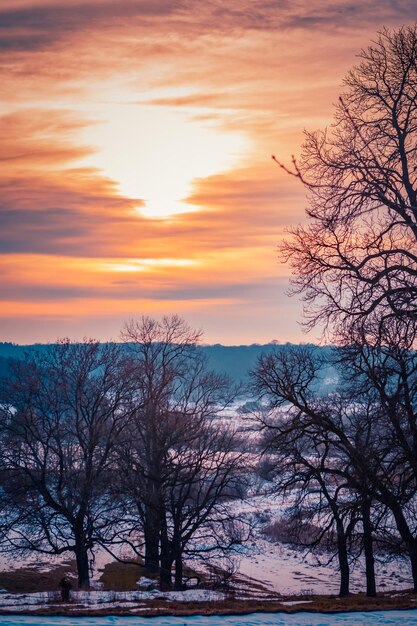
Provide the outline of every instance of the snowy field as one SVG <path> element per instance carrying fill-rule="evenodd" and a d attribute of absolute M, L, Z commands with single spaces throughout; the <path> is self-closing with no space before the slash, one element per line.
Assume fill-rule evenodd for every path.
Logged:
<path fill-rule="evenodd" d="M 268 541 L 262 533 L 260 528 L 253 539 L 246 545 L 241 547 L 241 553 L 236 556 L 237 572 L 244 579 L 260 583 L 267 592 L 280 595 L 337 594 L 339 589 L 339 575 L 336 562 L 329 565 L 323 557 L 319 560 L 315 555 L 307 554 L 288 545 Z M 378 591 L 397 591 L 413 587 L 409 561 L 399 560 L 383 563 L 376 562 L 376 578 Z M 26 566 L 36 566 L 38 571 L 48 571 L 52 566 L 60 563 L 62 559 L 58 557 L 40 557 L 35 555 L 25 560 L 0 558 L 0 568 L 5 571 Z M 240 509 L 249 515 L 266 511 L 272 520 L 281 514 L 281 503 L 262 496 L 255 496 L 245 503 L 241 503 Z M 365 578 L 363 562 L 359 562 L 353 569 L 351 576 L 351 592 L 364 591 Z M 101 575 L 104 565 L 112 559 L 105 551 L 97 553 L 92 584 L 96 590 L 100 590 L 101 585 L 98 581 Z M 0 589 L 0 608 L 9 602 L 6 595 Z M 34 598 L 40 594 L 27 594 L 33 596 L 33 603 L 39 604 L 39 598 Z M 198 569 L 198 564 L 189 563 Z M 192 598 L 198 601 L 205 598 Z M 138 592 L 142 585 L 138 584 Z M 155 597 L 159 594 L 154 591 Z M 184 597 L 184 600 L 192 599 Z"/>
<path fill-rule="evenodd" d="M 336 560 L 329 565 L 327 555 L 318 556 L 306 553 L 290 545 L 271 541 L 263 531 L 268 525 L 286 516 L 286 506 L 292 503 L 290 497 L 284 502 L 270 494 L 270 485 L 254 473 L 248 475 L 249 493 L 245 499 L 234 501 L 232 507 L 234 512 L 255 524 L 254 534 L 248 543 L 238 547 L 239 553 L 233 556 L 236 566 L 237 581 L 232 586 L 236 599 L 277 599 L 277 593 L 280 597 L 297 596 L 338 594 L 340 581 Z M 79 604 L 88 610 L 132 607 L 133 602 L 145 603 L 157 599 L 188 602 L 216 601 L 225 598 L 221 592 L 202 589 L 190 589 L 185 592 L 162 593 L 154 589 L 146 589 L 152 581 L 146 580 L 139 581 L 137 590 L 128 592 L 104 592 L 100 579 L 103 569 L 113 558 L 104 550 L 98 550 L 95 556 L 92 579 L 92 591 L 72 594 Z M 367 621 L 343 621 L 340 615 L 317 622 L 314 616 L 310 616 L 308 621 L 292 621 L 295 617 L 282 616 L 286 621 L 254 621 L 232 620 L 222 617 L 221 621 L 189 619 L 190 623 L 228 626 L 230 624 L 321 624 L 404 624 L 417 624 L 417 618 L 414 613 L 400 612 L 401 616 L 409 615 L 406 621 L 380 621 L 392 619 L 393 613 L 376 614 L 368 615 Z M 382 555 L 376 555 L 376 579 L 378 592 L 389 591 L 394 593 L 412 587 L 412 578 L 408 560 L 384 559 Z M 55 593 L 10 593 L 0 588 L 0 610 L 29 612 L 56 602 L 55 596 L 59 593 L 57 578 Z M 20 568 L 33 568 L 35 572 L 46 572 L 66 560 L 62 557 L 33 555 L 24 559 L 0 557 L 0 569 L 6 572 Z M 365 586 L 364 563 L 360 561 L 351 570 L 351 589 L 353 593 L 363 591 Z M 180 624 L 185 621 L 141 621 L 115 618 L 111 617 L 106 621 L 91 621 L 92 624 Z M 78 621 L 38 621 L 12 621 L 25 618 L 0 618 L 0 624 L 78 624 Z M 234 409 L 227 418 L 235 420 L 235 425 L 243 428 L 245 422 Z M 206 571 L 201 563 L 193 561 L 187 563 L 197 570 Z M 120 552 L 119 557 L 131 558 L 132 554 Z M 83 619 L 83 626 L 88 624 L 88 618 Z M 145 609 L 137 608 L 137 614 Z M 258 457 L 254 455 L 254 466 Z M 253 432 L 245 435 L 253 437 Z"/>
<path fill-rule="evenodd" d="M 267 592 L 280 595 L 337 594 L 339 589 L 339 575 L 336 561 L 329 565 L 325 556 L 318 559 L 316 555 L 308 554 L 289 545 L 269 541 L 262 532 L 263 524 L 260 524 L 251 540 L 240 549 L 240 553 L 234 557 L 237 564 L 237 572 L 249 585 L 251 581 L 260 583 Z M 377 591 L 397 591 L 412 587 L 411 571 L 407 560 L 395 560 L 383 563 L 377 557 L 376 568 Z M 241 514 L 249 517 L 260 516 L 269 522 L 283 515 L 283 501 L 265 495 L 254 495 L 246 500 L 235 504 Z M 0 557 L 0 569 L 6 571 L 27 566 L 35 566 L 38 571 L 47 571 L 54 565 L 58 565 L 63 559 L 59 557 L 41 557 L 35 555 L 24 560 Z M 99 551 L 96 555 L 92 585 L 98 592 L 101 588 L 99 581 L 103 568 L 112 558 L 104 551 Z M 365 583 L 364 564 L 360 561 L 351 571 L 351 592 L 363 591 Z M 38 594 L 27 594 L 25 603 L 41 604 Z M 10 604 L 10 598 L 0 590 L 0 607 Z M 15 593 L 15 602 L 23 603 Z M 190 563 L 193 567 L 200 568 L 198 563 Z M 103 597 L 100 604 L 104 603 Z"/>
<path fill-rule="evenodd" d="M 289 545 L 270 541 L 262 534 L 262 524 L 255 534 L 254 540 L 242 548 L 239 564 L 239 574 L 260 582 L 269 590 L 283 595 L 318 594 L 337 594 L 339 590 L 339 574 L 337 568 L 337 558 L 329 565 L 326 555 L 318 556 L 296 549 Z M 389 562 L 380 562 L 380 556 L 376 554 L 376 579 L 378 591 L 407 589 L 413 586 L 409 561 L 396 559 Z M 284 506 L 282 500 L 263 495 L 256 495 L 238 505 L 239 511 L 248 515 L 259 515 L 270 522 L 282 516 Z M 351 572 L 351 592 L 359 592 L 364 590 L 365 574 L 363 561 L 359 560 Z"/>
<path fill-rule="evenodd" d="M 76 591 L 71 593 L 71 603 L 64 605 L 65 610 L 76 610 L 87 614 L 92 611 L 97 610 L 112 612 L 115 608 L 137 614 L 147 609 L 147 602 L 157 600 L 172 602 L 217 602 L 225 599 L 224 594 L 216 591 L 200 589 L 191 589 L 183 591 L 162 592 L 157 590 L 143 591 L 118 591 L 120 592 L 95 590 L 85 591 Z M 16 613 L 29 613 L 34 610 L 51 608 L 52 605 L 57 612 L 61 606 L 60 594 L 48 592 L 22 593 L 0 593 L 0 610 Z"/>
<path fill-rule="evenodd" d="M 406 610 L 404 611 L 383 611 L 362 613 L 316 614 L 302 613 L 291 615 L 279 613 L 259 614 L 253 614 L 242 616 L 221 616 L 161 617 L 148 618 L 130 617 L 84 617 L 80 618 L 70 617 L 40 617 L 12 616 L 0 617 L 0 626 L 188 626 L 327 626 L 391 625 L 400 626 L 417 625 L 417 610 Z"/>

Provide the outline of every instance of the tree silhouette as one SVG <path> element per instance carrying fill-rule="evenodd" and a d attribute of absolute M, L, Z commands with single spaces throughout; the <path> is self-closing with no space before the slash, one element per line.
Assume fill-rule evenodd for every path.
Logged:
<path fill-rule="evenodd" d="M 302 181 L 309 194 L 308 225 L 295 227 L 283 247 L 283 253 L 294 269 L 293 285 L 295 292 L 301 293 L 305 302 L 306 325 L 310 328 L 320 322 L 328 329 L 345 332 L 355 326 L 381 328 L 392 317 L 405 321 L 403 340 L 407 338 L 409 320 L 415 320 L 417 309 L 417 25 L 393 31 L 383 29 L 374 43 L 360 54 L 361 62 L 350 71 L 344 81 L 345 89 L 336 108 L 333 124 L 325 131 L 306 132 L 302 155 L 297 162 L 293 157 L 293 168 L 279 165 Z"/>
<path fill-rule="evenodd" d="M 2 549 L 7 552 L 58 554 L 73 553 L 76 559 L 79 587 L 89 587 L 89 560 L 97 543 L 102 544 L 112 540 L 112 535 L 120 520 L 118 501 L 111 497 L 108 490 L 109 479 L 113 471 L 112 452 L 125 425 L 127 401 L 129 397 L 129 380 L 123 369 L 124 361 L 119 347 L 114 344 L 101 345 L 93 340 L 75 344 L 65 339 L 41 352 L 29 353 L 24 359 L 15 361 L 2 385 L 0 412 L 0 503 L 2 514 L 0 528 Z"/>

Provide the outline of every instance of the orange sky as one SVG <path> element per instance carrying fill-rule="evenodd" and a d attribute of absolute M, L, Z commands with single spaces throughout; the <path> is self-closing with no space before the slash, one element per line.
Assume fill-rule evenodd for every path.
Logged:
<path fill-rule="evenodd" d="M 204 329 L 206 342 L 238 343 L 315 340 L 319 333 L 305 337 L 299 327 L 301 304 L 287 297 L 288 269 L 278 263 L 276 248 L 287 226 L 302 221 L 305 202 L 303 188 L 279 170 L 269 157 L 273 152 L 285 161 L 299 152 L 303 128 L 315 129 L 329 124 L 344 74 L 355 62 L 355 55 L 383 25 L 393 27 L 417 20 L 415 0 L 317 0 L 241 0 L 234 2 L 183 0 L 0 0 L 1 96 L 0 100 L 1 172 L 0 248 L 2 268 L 0 275 L 0 340 L 25 343 L 55 340 L 59 336 L 117 338 L 123 320 L 142 315 L 180 314 L 191 324 Z"/>

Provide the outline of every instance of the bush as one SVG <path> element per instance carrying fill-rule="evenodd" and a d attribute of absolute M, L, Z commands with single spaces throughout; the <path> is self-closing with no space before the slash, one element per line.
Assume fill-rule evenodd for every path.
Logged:
<path fill-rule="evenodd" d="M 302 522 L 289 518 L 279 518 L 266 526 L 262 531 L 265 536 L 271 541 L 279 543 L 290 544 L 298 546 L 308 546 L 319 540 L 321 530 L 315 525 L 308 522 Z M 327 534 L 320 543 L 324 545 L 326 542 L 328 544 L 331 540 L 330 533 Z"/>

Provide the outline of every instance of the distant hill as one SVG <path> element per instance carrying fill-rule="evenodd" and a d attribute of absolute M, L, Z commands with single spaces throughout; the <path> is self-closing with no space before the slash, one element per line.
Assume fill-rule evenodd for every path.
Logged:
<path fill-rule="evenodd" d="M 294 344 L 279 344 L 271 343 L 262 345 L 257 344 L 234 346 L 225 346 L 220 344 L 199 346 L 206 356 L 212 369 L 220 373 L 226 373 L 237 382 L 248 383 L 248 372 L 255 367 L 257 358 L 263 353 L 275 350 L 284 351 Z M 12 358 L 21 358 L 24 353 L 33 350 L 43 351 L 48 349 L 48 344 L 37 344 L 25 346 L 9 343 L 0 343 L 0 375 L 7 371 L 7 359 Z M 335 385 L 336 374 L 330 362 L 328 367 L 324 370 L 320 388 L 326 389 Z M 325 361 L 330 361 L 332 347 L 321 347 L 308 343 L 307 347 L 314 351 L 320 351 Z"/>

